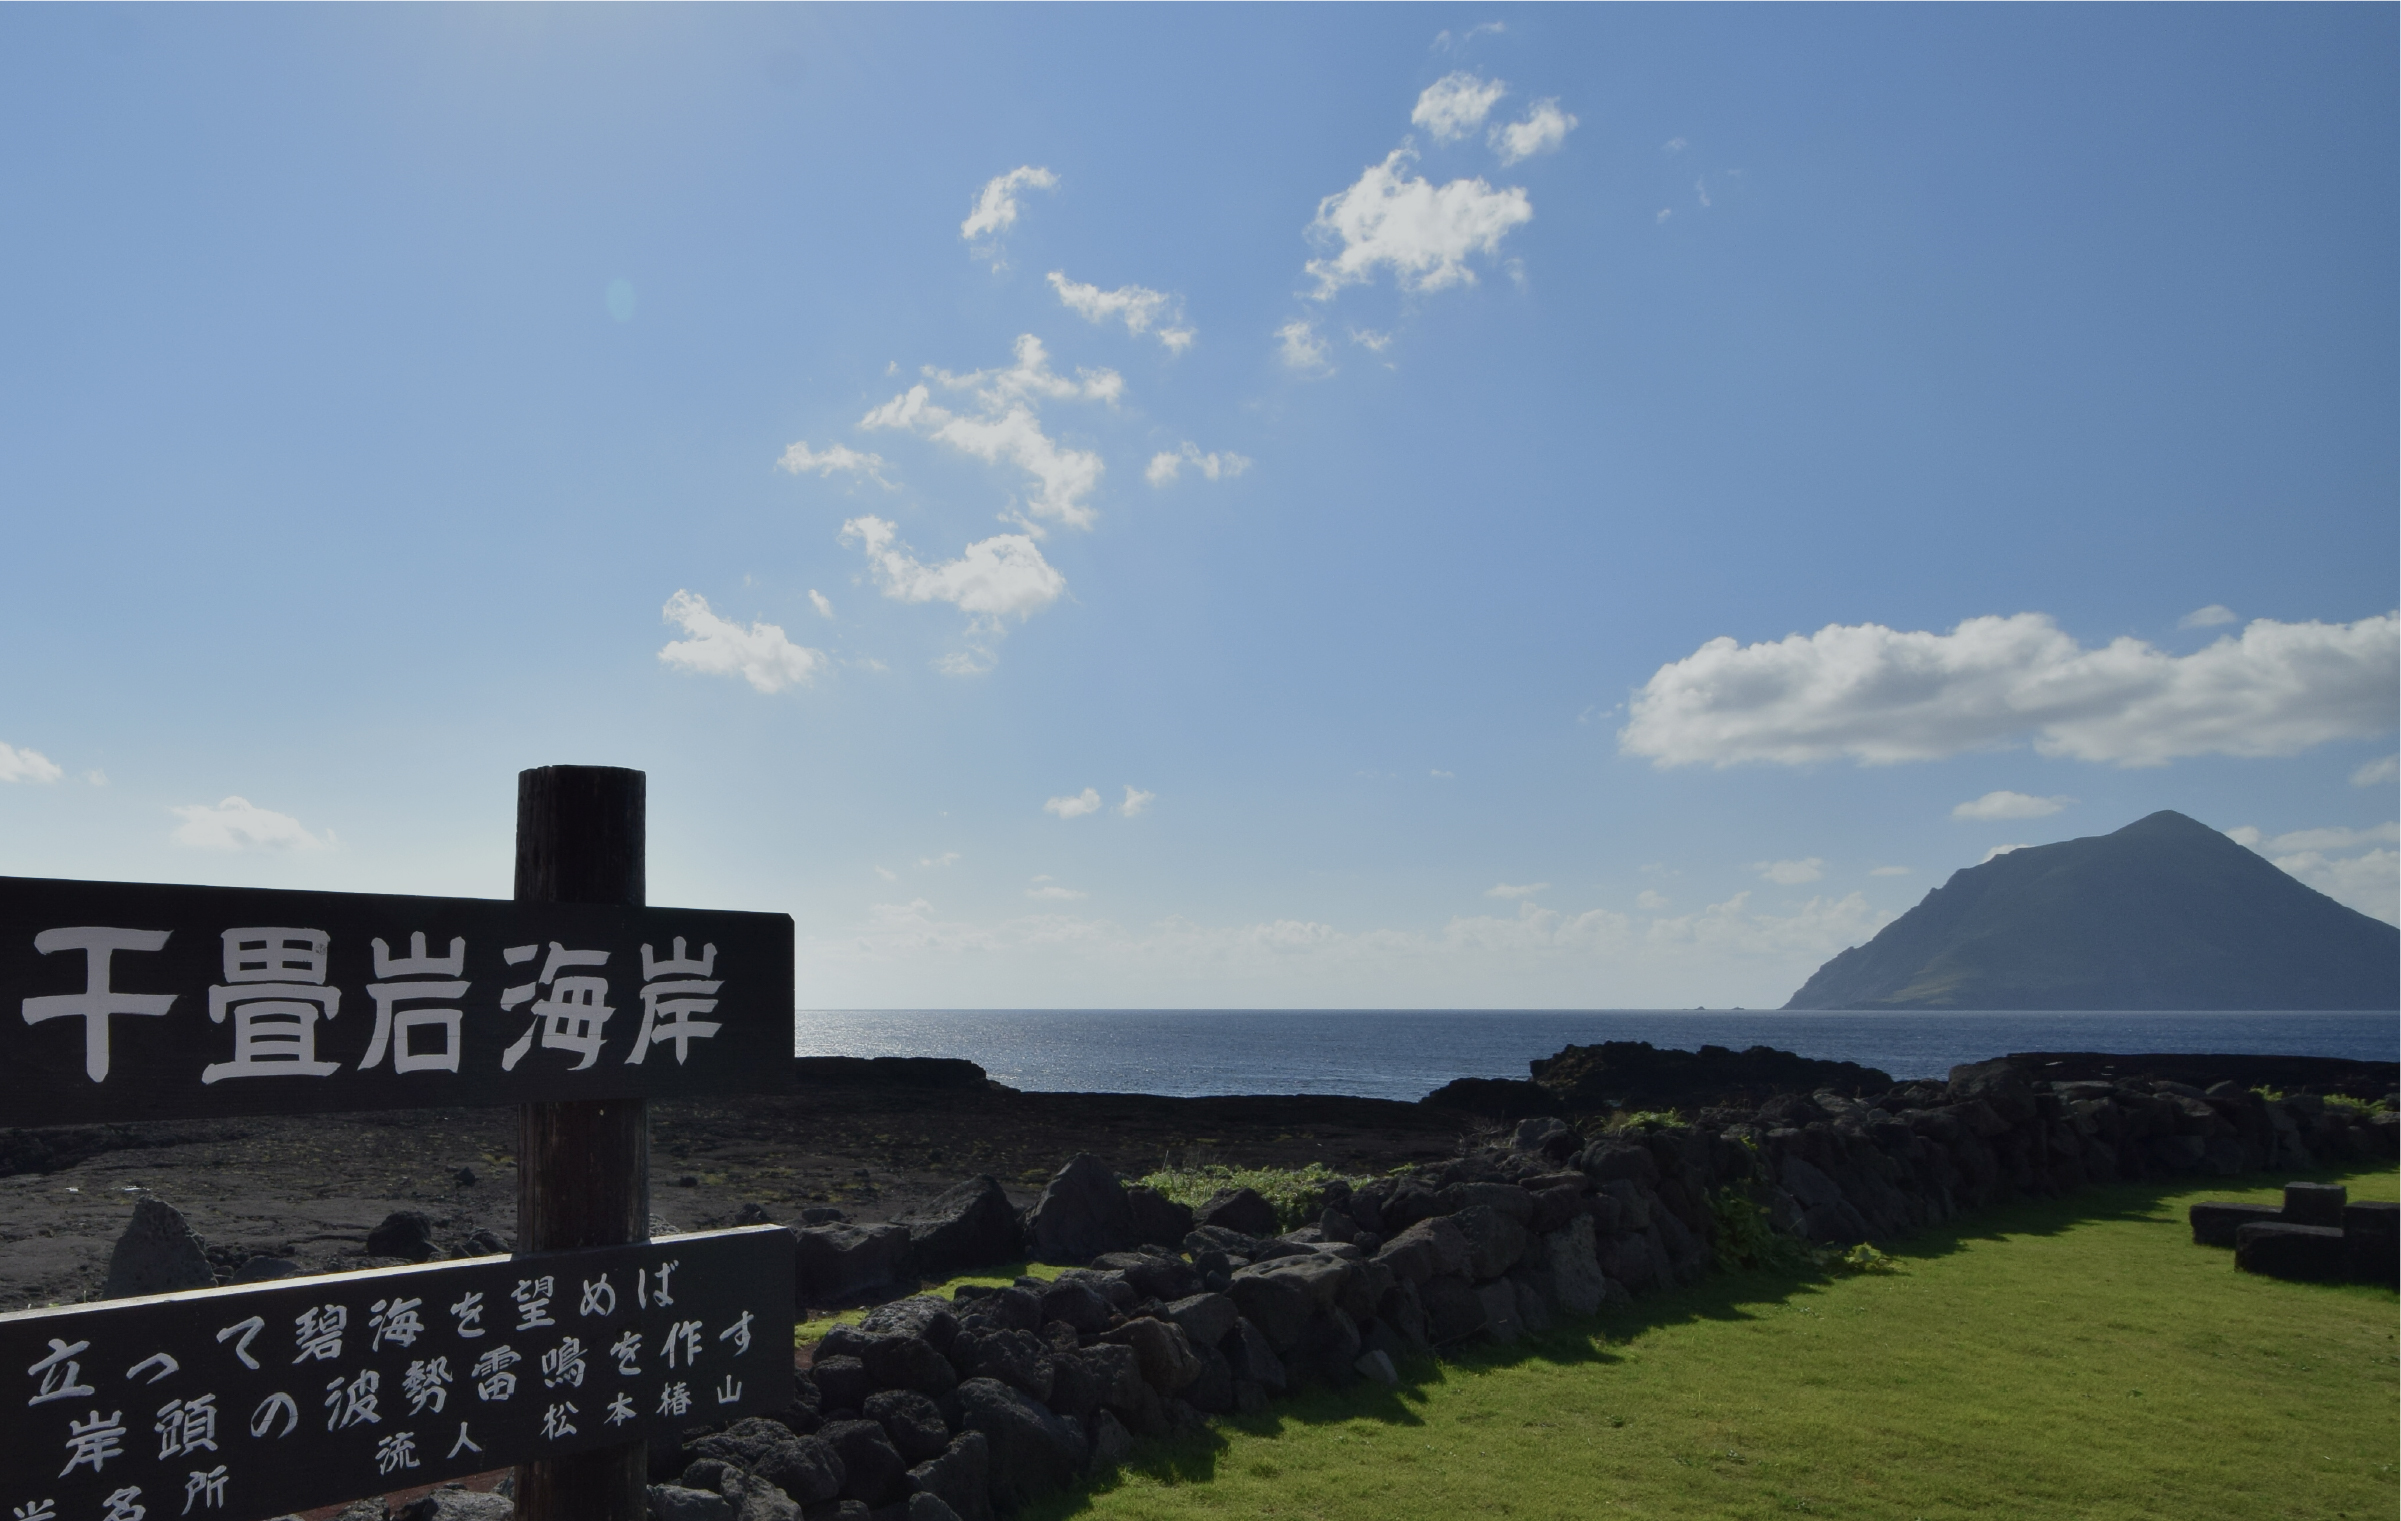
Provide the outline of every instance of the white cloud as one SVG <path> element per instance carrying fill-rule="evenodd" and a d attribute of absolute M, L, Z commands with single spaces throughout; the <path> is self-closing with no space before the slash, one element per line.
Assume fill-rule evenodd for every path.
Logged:
<path fill-rule="evenodd" d="M 1188 440 L 1179 452 L 1162 451 L 1153 456 L 1145 472 L 1145 479 L 1155 487 L 1165 486 L 1177 480 L 1184 464 L 1191 463 L 1203 477 L 1211 481 L 1238 476 L 1251 465 L 1252 460 L 1231 451 L 1204 453 Z"/>
<path fill-rule="evenodd" d="M 1013 170 L 987 181 L 978 195 L 968 217 L 961 223 L 960 234 L 978 256 L 998 258 L 999 236 L 1012 227 L 1019 215 L 1018 191 L 1025 189 L 1055 189 L 1058 178 L 1046 168 L 1028 165 Z"/>
<path fill-rule="evenodd" d="M 96 769 L 86 772 L 83 778 L 91 785 L 97 787 L 105 787 L 109 785 L 109 779 L 103 771 Z"/>
<path fill-rule="evenodd" d="M 859 426 L 871 430 L 890 429 L 916 432 L 989 463 L 1007 461 L 1027 472 L 1037 489 L 1026 508 L 1034 517 L 1053 519 L 1072 527 L 1089 528 L 1097 516 L 1086 500 L 1097 488 L 1105 469 L 1098 453 L 1061 446 L 1044 432 L 1036 410 L 1041 399 L 1097 400 L 1114 406 L 1123 392 L 1122 376 L 1112 370 L 1081 370 L 1072 382 L 1050 370 L 1044 344 L 1033 334 L 1024 334 L 1015 341 L 1015 362 L 1006 368 L 957 375 L 929 368 L 928 374 L 947 389 L 974 391 L 980 408 L 974 416 L 957 413 L 933 401 L 931 388 L 922 382 L 864 415 Z"/>
<path fill-rule="evenodd" d="M 1124 788 L 1124 797 L 1117 810 L 1123 817 L 1132 818 L 1143 814 L 1156 798 L 1157 793 L 1139 789 L 1127 783 Z"/>
<path fill-rule="evenodd" d="M 794 644 L 780 626 L 756 621 L 747 628 L 713 614 L 704 598 L 680 589 L 663 606 L 663 618 L 680 626 L 690 638 L 670 642 L 657 653 L 661 661 L 699 674 L 740 676 L 761 693 L 772 693 L 792 684 L 808 684 L 827 659 L 823 652 Z"/>
<path fill-rule="evenodd" d="M 1689 146 L 1688 140 L 1682 137 L 1675 137 L 1662 145 L 1662 152 L 1672 155 L 1682 152 Z"/>
<path fill-rule="evenodd" d="M 1812 857 L 1800 860 L 1785 860 L 1753 863 L 1751 869 L 1758 872 L 1770 882 L 1786 886 L 1798 885 L 1823 879 L 1824 859 Z"/>
<path fill-rule="evenodd" d="M 1063 901 L 1081 900 L 1089 896 L 1086 892 L 1054 884 L 1029 887 L 1025 890 L 1025 896 L 1040 900 Z"/>
<path fill-rule="evenodd" d="M 1905 866 L 1887 865 L 1872 868 L 1869 875 L 1879 877 L 1896 877 L 1910 875 L 1912 869 Z"/>
<path fill-rule="evenodd" d="M 1450 142 L 1465 137 L 1478 128 L 1496 103 L 1507 95 L 1506 84 L 1485 80 L 1467 71 L 1455 71 L 1423 90 L 1412 112 L 1412 124 L 1425 128 L 1436 142 Z"/>
<path fill-rule="evenodd" d="M 1637 894 L 1636 902 L 1639 909 L 1648 912 L 1655 912 L 1668 906 L 1670 899 L 1665 895 L 1653 889 L 1645 889 Z"/>
<path fill-rule="evenodd" d="M 2270 837 L 2254 826 L 2242 826 L 2224 832 L 2237 843 L 2271 856 L 2301 852 L 2326 852 L 2372 845 L 2392 846 L 2401 843 L 2401 828 L 2389 822 L 2363 830 L 2340 826 L 2293 831 Z"/>
<path fill-rule="evenodd" d="M 955 865 L 962 858 L 960 852 L 952 851 L 935 856 L 920 859 L 917 864 L 922 868 L 947 868 Z"/>
<path fill-rule="evenodd" d="M 1379 355 L 1389 348 L 1394 340 L 1394 334 L 1370 329 L 1351 328 L 1349 332 L 1350 341 Z"/>
<path fill-rule="evenodd" d="M 777 461 L 778 468 L 794 475 L 812 470 L 827 479 L 838 472 L 862 474 L 889 488 L 891 484 L 880 475 L 886 461 L 876 454 L 859 452 L 839 443 L 830 445 L 824 451 L 812 451 L 805 441 L 795 441 Z"/>
<path fill-rule="evenodd" d="M 1275 335 L 1280 341 L 1280 359 L 1287 368 L 1303 372 L 1330 371 L 1327 345 L 1316 333 L 1313 322 L 1305 319 L 1296 319 L 1277 329 Z"/>
<path fill-rule="evenodd" d="M 1513 165 L 1527 158 L 1558 149 L 1578 123 L 1576 117 L 1561 110 L 1556 98 L 1537 101 L 1525 120 L 1496 127 L 1491 135 L 1491 141 L 1504 166 Z"/>
<path fill-rule="evenodd" d="M 1501 883 L 1485 890 L 1484 896 L 1498 899 L 1509 900 L 1529 898 L 1547 890 L 1551 885 L 1548 881 L 1528 884 L 1516 885 Z"/>
<path fill-rule="evenodd" d="M 811 603 L 819 615 L 830 620 L 834 618 L 835 614 L 831 602 L 821 593 L 812 587 L 808 593 Z"/>
<path fill-rule="evenodd" d="M 1326 300 L 1346 285 L 1372 282 L 1378 266 L 1389 266 L 1403 290 L 1430 291 L 1477 279 L 1464 260 L 1473 254 L 1495 255 L 1506 233 L 1533 218 L 1530 199 L 1522 186 L 1495 190 L 1480 177 L 1454 180 L 1439 187 L 1407 172 L 1415 151 L 1405 146 L 1365 169 L 1353 186 L 1323 199 L 1308 231 L 1314 242 L 1336 250 L 1331 258 L 1309 260 L 1305 270 L 1319 282 L 1312 296 Z"/>
<path fill-rule="evenodd" d="M 1481 35 L 1506 33 L 1505 22 L 1495 21 L 1476 25 L 1457 37 L 1447 29 L 1438 32 L 1432 46 L 1433 50 L 1448 51 L 1463 48 Z"/>
<path fill-rule="evenodd" d="M 2211 604 L 2187 614 L 2178 621 L 2178 628 L 2189 629 L 2219 626 L 2236 622 L 2239 618 L 2231 609 L 2219 604 Z"/>
<path fill-rule="evenodd" d="M 1044 810 L 1051 812 L 1063 820 L 1072 819 L 1097 812 L 1103 807 L 1103 801 L 1096 788 L 1086 787 L 1080 794 L 1050 798 L 1043 805 Z"/>
<path fill-rule="evenodd" d="M 897 873 L 880 865 L 876 865 L 874 869 L 878 875 L 888 882 L 896 882 L 900 879 Z"/>
<path fill-rule="evenodd" d="M 1429 768 L 1429 775 L 1430 779 L 1445 780 L 1456 779 L 1456 772 L 1439 768 Z"/>
<path fill-rule="evenodd" d="M 17 748 L 0 741 L 0 782 L 26 782 L 47 783 L 57 781 L 62 774 L 61 768 L 42 754 L 29 748 Z"/>
<path fill-rule="evenodd" d="M 2390 755 L 2364 764 L 2351 773 L 2349 780 L 2352 786 L 2364 788 L 2392 784 L 2401 774 L 2401 756 Z"/>
<path fill-rule="evenodd" d="M 2051 816 L 2077 800 L 2066 796 L 2039 797 L 2013 791 L 2001 790 L 1988 793 L 1977 799 L 1956 805 L 1950 812 L 1955 819 L 1987 821 L 2028 819 Z"/>
<path fill-rule="evenodd" d="M 2401 852 L 2393 848 L 2401 842 L 2401 826 L 2391 822 L 2365 829 L 2334 827 L 2300 830 L 2269 837 L 2252 825 L 2226 831 L 2229 837 L 2267 857 L 2274 864 L 2307 885 L 2359 911 L 2389 923 L 2401 923 Z M 2359 851 L 2347 857 L 2335 853 L 2344 851 Z"/>
<path fill-rule="evenodd" d="M 1948 634 L 1897 631 L 1880 625 L 1830 625 L 1816 634 L 1745 646 L 1722 637 L 1656 672 L 1634 698 L 1619 745 L 1660 765 L 1818 762 L 1848 756 L 1868 765 L 1920 760 L 2010 745 L 2030 736 L 2038 753 L 2129 766 L 2156 765 L 2190 755 L 2286 756 L 2332 739 L 2375 735 L 2393 728 L 2401 700 L 2401 622 L 2393 613 L 2346 624 L 2259 621 L 2192 654 L 2176 657 L 2132 637 L 2087 650 L 2040 613 L 1968 619 Z"/>
<path fill-rule="evenodd" d="M 2026 848 L 2023 842 L 1997 845 L 1989 849 L 1980 860 L 1979 865 L 1988 862 L 2002 855 Z"/>
<path fill-rule="evenodd" d="M 1052 603 L 1066 591 L 1064 577 L 1046 561 L 1030 536 L 1005 534 L 969 544 L 958 559 L 929 565 L 898 544 L 896 524 L 871 515 L 845 521 L 840 540 L 861 546 L 883 595 L 906 603 L 942 602 L 952 604 L 978 621 L 978 628 L 997 634 L 1001 619 L 1013 614 L 1022 619 Z"/>
<path fill-rule="evenodd" d="M 1197 337 L 1194 328 L 1174 325 L 1181 315 L 1181 299 L 1133 284 L 1109 291 L 1070 280 L 1060 271 L 1053 271 L 1046 277 L 1064 305 L 1096 326 L 1121 319 L 1130 335 L 1139 336 L 1156 328 L 1157 339 L 1172 353 L 1182 353 Z"/>
<path fill-rule="evenodd" d="M 196 805 L 174 807 L 168 810 L 184 821 L 170 835 L 175 844 L 201 849 L 263 852 L 324 849 L 334 843 L 331 830 L 321 837 L 308 831 L 293 817 L 259 807 L 238 796 L 229 796 L 216 806 Z"/>

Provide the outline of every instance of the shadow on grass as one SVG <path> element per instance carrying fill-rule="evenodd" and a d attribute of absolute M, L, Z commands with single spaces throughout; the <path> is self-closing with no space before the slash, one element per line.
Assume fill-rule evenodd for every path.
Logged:
<path fill-rule="evenodd" d="M 1235 1434 L 1273 1439 L 1290 1427 L 1313 1427 L 1365 1421 L 1396 1427 L 1421 1426 L 1430 1392 L 1452 1380 L 1530 1364 L 1606 1366 L 1622 1360 L 1610 1345 L 1628 1343 L 1657 1330 L 1704 1321 L 1735 1323 L 1761 1318 L 1761 1310 L 1820 1292 L 1845 1272 L 1808 1268 L 1715 1272 L 1700 1282 L 1582 1317 L 1565 1317 L 1551 1330 L 1507 1346 L 1477 1345 L 1418 1355 L 1401 1364 L 1399 1386 L 1391 1389 L 1363 1379 L 1340 1389 L 1318 1386 L 1277 1402 L 1264 1413 L 1215 1417 L 1202 1429 L 1165 1438 L 1141 1440 L 1122 1468 L 1029 1504 L 1016 1514 L 1021 1521 L 1062 1521 L 1090 1510 L 1094 1500 L 1138 1479 L 1169 1487 L 1213 1481 Z M 2254 1192 L 2290 1181 L 2343 1182 L 2378 1173 L 2371 1167 L 2296 1173 L 2262 1173 L 2212 1180 L 2196 1177 L 2094 1186 L 2064 1198 L 2020 1200 L 1980 1212 L 1974 1219 L 1931 1226 L 1886 1246 L 1887 1255 L 1899 1264 L 1942 1259 L 1975 1244 L 2058 1235 L 2081 1225 L 2111 1222 L 2146 1223 L 2184 1229 L 2182 1218 L 2162 1208 L 2164 1200 L 2214 1185 L 2231 1192 Z M 2293 1290 L 2394 1297 L 2393 1291 L 2373 1286 L 2293 1283 Z"/>

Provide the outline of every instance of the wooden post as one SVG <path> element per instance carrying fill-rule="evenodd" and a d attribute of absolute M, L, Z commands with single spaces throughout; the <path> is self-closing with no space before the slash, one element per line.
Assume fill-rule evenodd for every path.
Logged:
<path fill-rule="evenodd" d="M 530 1251 L 613 1245 L 649 1239 L 648 1118 L 643 1099 L 531 1103 L 521 1106 L 518 1147 L 517 1250 Z M 644 906 L 646 779 L 641 771 L 607 767 L 553 766 L 521 771 L 519 778 L 515 874 L 516 901 Z M 519 1466 L 515 1471 L 517 1515 L 525 1521 L 642 1521 L 646 1515 L 647 1443 L 639 1443 Z"/>

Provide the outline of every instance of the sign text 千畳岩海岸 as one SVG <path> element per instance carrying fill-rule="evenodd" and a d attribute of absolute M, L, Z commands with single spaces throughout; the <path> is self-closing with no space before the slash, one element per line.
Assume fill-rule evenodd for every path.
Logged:
<path fill-rule="evenodd" d="M 793 1236 L 779 1227 L 750 1227 L 616 1246 L 336 1275 L 0 1315 L 0 1375 L 14 1381 L 0 1404 L 0 1508 L 19 1521 L 93 1521 L 220 1516 L 239 1521 L 637 1441 L 785 1408 L 792 1402 Z"/>
<path fill-rule="evenodd" d="M 17 1125 L 771 1091 L 788 1081 L 793 1010 L 793 921 L 774 914 L 11 878 L 0 878 L 0 1116 Z"/>

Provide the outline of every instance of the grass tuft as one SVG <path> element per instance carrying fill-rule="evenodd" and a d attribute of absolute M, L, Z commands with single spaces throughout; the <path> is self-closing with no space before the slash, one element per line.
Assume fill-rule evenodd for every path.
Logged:
<path fill-rule="evenodd" d="M 1359 1184 L 1367 1179 L 1346 1177 L 1315 1161 L 1299 1168 L 1238 1167 L 1220 1163 L 1177 1165 L 1171 1160 L 1159 1170 L 1134 1181 L 1181 1205 L 1197 1208 L 1220 1191 L 1249 1187 L 1257 1191 L 1274 1210 L 1280 1231 L 1314 1223 L 1323 1209 L 1326 1190 L 1333 1183 Z"/>

